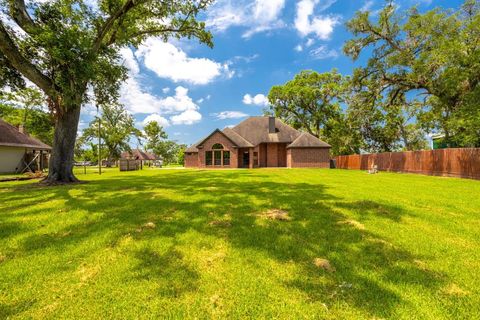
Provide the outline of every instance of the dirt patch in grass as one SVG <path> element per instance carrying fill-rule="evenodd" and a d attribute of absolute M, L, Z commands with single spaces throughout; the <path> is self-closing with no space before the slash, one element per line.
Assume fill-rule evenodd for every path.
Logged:
<path fill-rule="evenodd" d="M 214 220 L 207 223 L 211 226 L 220 227 L 231 227 L 231 225 L 232 225 L 230 221 L 222 220 Z"/>
<path fill-rule="evenodd" d="M 427 264 L 423 261 L 422 260 L 414 259 L 413 261 L 416 266 L 420 269 L 426 271 L 424 270 L 428 270 Z"/>
<path fill-rule="evenodd" d="M 139 228 L 135 231 L 139 233 L 145 230 L 150 230 L 148 229 L 152 230 L 156 228 L 156 224 L 152 222 L 148 222 L 144 224 Z"/>
<path fill-rule="evenodd" d="M 464 290 L 457 285 L 453 283 L 442 289 L 442 292 L 447 295 L 452 296 L 461 297 L 469 295 L 471 293 L 468 291 Z"/>
<path fill-rule="evenodd" d="M 1 255 L 0 256 L 0 263 L 4 262 L 7 258 L 5 257 L 7 256 Z"/>
<path fill-rule="evenodd" d="M 280 209 L 271 209 L 267 211 L 260 214 L 258 215 L 261 217 L 265 219 L 274 220 L 284 221 L 288 221 L 291 220 L 291 217 L 289 216 L 287 211 Z"/>
<path fill-rule="evenodd" d="M 348 220 L 339 221 L 338 224 L 343 225 L 348 225 L 353 227 L 359 230 L 365 230 L 365 226 L 361 223 L 357 221 L 352 219 L 348 219 Z"/>
<path fill-rule="evenodd" d="M 145 228 L 148 229 L 155 229 L 156 227 L 155 223 L 151 222 L 148 222 L 142 226 Z"/>
<path fill-rule="evenodd" d="M 329 260 L 322 258 L 315 258 L 313 262 L 316 267 L 323 269 L 328 272 L 335 272 L 336 270 L 332 265 Z"/>
<path fill-rule="evenodd" d="M 94 278 L 99 274 L 100 270 L 100 266 L 91 266 L 84 264 L 82 264 L 78 270 L 77 273 L 79 276 L 82 283 L 86 282 Z"/>

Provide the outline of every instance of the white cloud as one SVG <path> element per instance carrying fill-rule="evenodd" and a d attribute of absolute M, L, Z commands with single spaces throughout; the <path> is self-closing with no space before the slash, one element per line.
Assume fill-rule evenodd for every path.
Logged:
<path fill-rule="evenodd" d="M 322 15 L 313 16 L 314 12 L 315 6 L 319 4 L 319 0 L 302 0 L 297 3 L 297 10 L 295 20 L 295 27 L 302 37 L 311 34 L 315 34 L 319 38 L 323 40 L 329 39 L 333 31 L 334 26 L 338 24 L 339 20 L 337 17 Z M 321 4 L 320 11 L 324 10 L 330 6 L 334 1 L 325 2 Z"/>
<path fill-rule="evenodd" d="M 214 79 L 224 75 L 228 78 L 232 77 L 234 73 L 230 68 L 228 63 L 221 63 L 205 58 L 196 58 L 188 57 L 184 51 L 176 47 L 172 43 L 167 43 L 157 38 L 152 38 L 144 42 L 135 53 L 136 57 L 143 60 L 146 67 L 156 73 L 158 77 L 170 79 L 175 82 L 183 81 L 193 84 L 203 85 L 212 82 Z"/>
<path fill-rule="evenodd" d="M 324 45 L 321 45 L 320 47 L 311 50 L 310 53 L 311 56 L 316 59 L 322 59 L 337 58 L 339 54 L 338 53 L 336 50 L 332 49 L 328 49 L 328 47 Z"/>
<path fill-rule="evenodd" d="M 129 73 L 132 75 L 137 75 L 140 71 L 138 63 L 132 51 L 128 48 L 125 47 L 119 50 L 122 57 L 121 64 L 127 68 L 129 69 Z"/>
<path fill-rule="evenodd" d="M 202 116 L 198 111 L 194 110 L 187 110 L 178 115 L 172 116 L 170 119 L 173 124 L 178 125 L 182 124 L 189 125 L 199 122 L 202 118 Z"/>
<path fill-rule="evenodd" d="M 300 44 L 294 47 L 295 52 L 296 51 L 299 52 L 303 51 L 303 48 Z"/>
<path fill-rule="evenodd" d="M 280 18 L 280 16 L 285 5 L 285 0 L 257 0 L 253 1 L 241 0 L 219 0 L 210 8 L 207 14 L 207 27 L 211 28 L 215 31 L 224 31 L 231 27 L 238 26 L 247 27 L 247 30 L 243 33 L 243 37 L 247 38 L 257 33 L 268 31 L 286 26 Z"/>
<path fill-rule="evenodd" d="M 188 94 L 188 89 L 182 86 L 175 87 L 175 94 L 167 97 L 158 97 L 146 91 L 144 87 L 140 84 L 140 80 L 139 75 L 134 72 L 139 69 L 136 61 L 129 59 L 133 56 L 128 48 L 127 51 L 121 52 L 124 58 L 125 64 L 129 66 L 129 78 L 123 84 L 120 91 L 120 102 L 125 105 L 128 111 L 134 114 L 151 114 L 145 119 L 155 119 L 162 125 L 167 126 L 169 122 L 173 124 L 192 124 L 201 120 L 202 117 L 199 111 L 199 107 Z M 167 94 L 170 90 L 163 89 Z M 167 116 L 171 117 L 167 121 Z"/>
<path fill-rule="evenodd" d="M 162 89 L 162 91 L 165 95 L 166 94 L 170 91 L 170 88 L 168 87 L 166 87 Z"/>
<path fill-rule="evenodd" d="M 315 40 L 313 38 L 309 38 L 308 40 L 307 38 L 307 41 L 305 45 L 306 47 L 310 47 L 312 44 L 313 46 L 313 44 Z"/>
<path fill-rule="evenodd" d="M 371 9 L 374 3 L 374 1 L 372 0 L 367 0 L 359 10 L 363 12 L 368 11 Z"/>
<path fill-rule="evenodd" d="M 251 105 L 266 106 L 269 104 L 268 99 L 264 94 L 258 94 L 254 96 L 253 96 L 249 94 L 245 94 L 242 101 L 243 101 L 244 104 Z"/>
<path fill-rule="evenodd" d="M 214 116 L 218 119 L 220 120 L 229 119 L 233 119 L 246 117 L 249 115 L 239 111 L 222 111 L 222 112 L 211 114 Z"/>
<path fill-rule="evenodd" d="M 196 102 L 200 104 L 204 102 L 204 98 L 201 98 L 196 101 Z"/>
<path fill-rule="evenodd" d="M 150 122 L 154 121 L 158 123 L 160 126 L 167 127 L 170 125 L 169 121 L 165 118 L 161 116 L 158 114 L 154 113 L 149 115 L 144 119 L 142 124 L 144 126 Z"/>

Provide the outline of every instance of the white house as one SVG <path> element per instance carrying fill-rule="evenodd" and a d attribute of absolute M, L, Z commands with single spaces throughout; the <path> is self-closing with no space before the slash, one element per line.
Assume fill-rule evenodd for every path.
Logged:
<path fill-rule="evenodd" d="M 30 136 L 23 131 L 22 127 L 18 128 L 0 119 L 0 173 L 20 173 L 29 170 L 29 171 L 42 170 L 48 166 L 48 157 L 51 149 L 52 148 L 39 140 Z"/>

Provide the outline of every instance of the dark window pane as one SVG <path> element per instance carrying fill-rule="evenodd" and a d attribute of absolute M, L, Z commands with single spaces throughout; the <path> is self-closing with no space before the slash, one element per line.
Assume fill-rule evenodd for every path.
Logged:
<path fill-rule="evenodd" d="M 230 165 L 230 152 L 228 151 L 224 151 L 223 154 L 223 165 Z"/>
<path fill-rule="evenodd" d="M 212 165 L 212 151 L 206 151 L 205 153 L 206 165 Z"/>
<path fill-rule="evenodd" d="M 213 149 L 224 149 L 223 145 L 218 143 L 217 143 L 213 145 L 212 148 Z"/>
<path fill-rule="evenodd" d="M 214 164 L 217 165 L 221 165 L 221 155 L 222 151 L 214 151 Z"/>

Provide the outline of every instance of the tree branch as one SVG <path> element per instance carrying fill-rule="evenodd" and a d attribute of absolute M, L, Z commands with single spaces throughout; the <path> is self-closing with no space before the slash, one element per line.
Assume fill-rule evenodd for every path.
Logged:
<path fill-rule="evenodd" d="M 25 31 L 30 34 L 35 33 L 37 26 L 31 18 L 26 9 L 24 0 L 10 0 L 10 14 L 15 22 Z"/>
<path fill-rule="evenodd" d="M 5 28 L 0 20 L 0 50 L 2 53 L 8 60 L 14 68 L 44 91 L 48 96 L 53 97 L 55 96 L 55 87 L 52 81 L 46 76 L 37 69 L 35 65 L 34 65 L 22 55 Z"/>
<path fill-rule="evenodd" d="M 110 31 L 114 24 L 116 20 L 120 18 L 126 14 L 130 10 L 136 6 L 136 5 L 142 1 L 127 0 L 121 8 L 120 8 L 106 20 L 103 26 L 99 30 L 96 38 L 93 45 L 92 51 L 96 53 L 100 48 L 106 35 Z"/>

